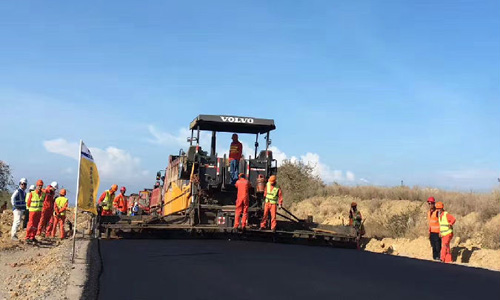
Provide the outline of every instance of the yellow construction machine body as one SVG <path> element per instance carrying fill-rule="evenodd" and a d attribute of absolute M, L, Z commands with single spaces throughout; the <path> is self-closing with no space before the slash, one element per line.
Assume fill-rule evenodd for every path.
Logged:
<path fill-rule="evenodd" d="M 191 194 L 192 185 L 191 180 L 186 180 L 179 178 L 179 170 L 182 166 L 183 158 L 179 157 L 173 160 L 171 156 L 171 160 L 166 170 L 164 189 L 163 215 L 166 216 L 185 211 L 189 208 L 192 201 L 192 192 Z"/>

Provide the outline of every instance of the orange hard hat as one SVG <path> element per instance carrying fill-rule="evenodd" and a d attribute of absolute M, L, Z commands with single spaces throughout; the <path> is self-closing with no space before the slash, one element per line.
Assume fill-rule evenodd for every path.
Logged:
<path fill-rule="evenodd" d="M 444 204 L 441 202 L 437 202 L 435 205 L 437 209 L 443 209 L 444 208 Z"/>
<path fill-rule="evenodd" d="M 276 177 L 277 176 L 274 175 L 270 176 L 270 177 L 268 181 L 271 183 L 275 183 L 276 181 Z"/>
<path fill-rule="evenodd" d="M 64 188 L 60 190 L 59 193 L 61 196 L 65 196 L 66 194 L 66 188 L 65 190 Z"/>
<path fill-rule="evenodd" d="M 352 202 L 351 205 L 351 207 L 357 207 L 357 203 L 356 202 Z"/>
<path fill-rule="evenodd" d="M 43 186 L 43 184 L 44 184 L 42 180 L 38 180 L 36 184 L 38 186 Z"/>
<path fill-rule="evenodd" d="M 116 192 L 118 189 L 118 185 L 114 184 L 111 186 L 111 190 L 114 192 Z"/>
<path fill-rule="evenodd" d="M 429 197 L 427 201 L 429 203 L 435 203 L 435 198 L 433 197 Z"/>

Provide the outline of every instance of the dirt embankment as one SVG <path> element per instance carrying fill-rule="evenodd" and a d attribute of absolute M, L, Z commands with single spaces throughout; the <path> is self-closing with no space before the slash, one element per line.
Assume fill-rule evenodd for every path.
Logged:
<path fill-rule="evenodd" d="M 11 241 L 10 236 L 10 232 L 12 221 L 12 211 L 7 210 L 0 214 L 0 282 L 2 282 L 0 290 L 0 299 L 67 299 L 66 291 L 71 271 L 73 267 L 71 263 L 72 247 L 72 241 L 69 239 L 62 240 L 56 239 L 47 239 L 37 238 L 41 241 L 38 246 L 27 245 L 24 241 L 25 231 L 21 230 L 18 234 L 20 241 Z M 68 226 L 66 226 L 67 234 L 71 235 Z M 79 224 L 86 221 L 79 218 Z"/>
<path fill-rule="evenodd" d="M 346 196 L 338 197 L 317 197 L 305 200 L 294 205 L 293 210 L 298 217 L 304 218 L 311 214 L 316 222 L 332 225 L 348 224 L 348 213 L 351 202 L 355 201 L 365 220 L 366 233 L 365 250 L 380 253 L 404 256 L 421 259 L 432 259 L 430 243 L 427 237 L 427 203 L 419 201 L 399 200 L 361 200 Z M 497 247 L 500 240 L 500 214 L 483 222 L 480 211 L 476 211 L 462 216 L 455 214 L 457 221 L 455 228 L 455 236 L 452 242 L 452 254 L 456 263 L 500 271 L 500 249 L 486 249 Z"/>

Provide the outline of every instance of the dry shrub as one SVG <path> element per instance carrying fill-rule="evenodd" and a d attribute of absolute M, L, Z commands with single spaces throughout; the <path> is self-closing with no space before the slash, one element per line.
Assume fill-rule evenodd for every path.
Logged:
<path fill-rule="evenodd" d="M 461 241 L 465 242 L 470 239 L 480 242 L 481 226 L 483 225 L 480 213 L 476 212 L 473 212 L 457 220 L 454 227 L 454 236 L 459 237 Z"/>
<path fill-rule="evenodd" d="M 313 166 L 307 165 L 300 161 L 295 163 L 285 160 L 279 168 L 278 171 L 278 181 L 279 185 L 282 189 L 287 202 L 295 203 L 300 201 L 320 194 L 324 188 L 324 184 L 320 178 L 312 174 L 313 170 Z"/>
<path fill-rule="evenodd" d="M 484 248 L 499 249 L 500 247 L 500 214 L 499 214 L 486 223 L 482 228 L 482 244 Z"/>

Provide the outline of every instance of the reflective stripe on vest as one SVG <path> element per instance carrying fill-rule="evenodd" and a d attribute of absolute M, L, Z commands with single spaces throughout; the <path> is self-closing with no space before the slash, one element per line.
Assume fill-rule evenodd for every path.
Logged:
<path fill-rule="evenodd" d="M 68 202 L 68 199 L 64 197 L 60 196 L 55 201 L 56 205 L 60 211 Z M 65 216 L 65 211 L 64 211 L 60 213 L 60 216 Z"/>
<path fill-rule="evenodd" d="M 266 203 L 277 204 L 279 196 L 279 188 L 275 186 L 273 187 L 268 181 L 267 186 Z"/>
<path fill-rule="evenodd" d="M 451 228 L 447 218 L 447 211 L 443 212 L 439 218 L 440 230 L 441 237 L 442 236 L 446 236 L 452 233 L 453 232 L 452 228 Z"/>
<path fill-rule="evenodd" d="M 105 191 L 106 195 L 105 199 L 103 201 L 103 210 L 111 210 L 112 208 L 112 199 L 111 201 L 112 195 L 109 190 L 107 190 Z"/>
<path fill-rule="evenodd" d="M 438 217 L 438 211 L 436 210 L 432 212 L 430 210 L 428 213 L 428 220 L 430 231 L 430 232 L 435 233 L 439 233 L 440 231 L 440 225 Z"/>
<path fill-rule="evenodd" d="M 14 208 L 17 209 L 24 209 L 24 208 L 26 205 L 25 201 L 26 197 L 25 191 L 19 188 L 17 190 L 17 194 L 14 200 Z"/>
<path fill-rule="evenodd" d="M 45 198 L 45 194 L 43 191 L 40 196 L 36 191 L 32 191 L 31 194 L 31 203 L 29 209 L 30 212 L 36 212 L 40 211 L 41 212 L 43 207 L 43 203 Z"/>

